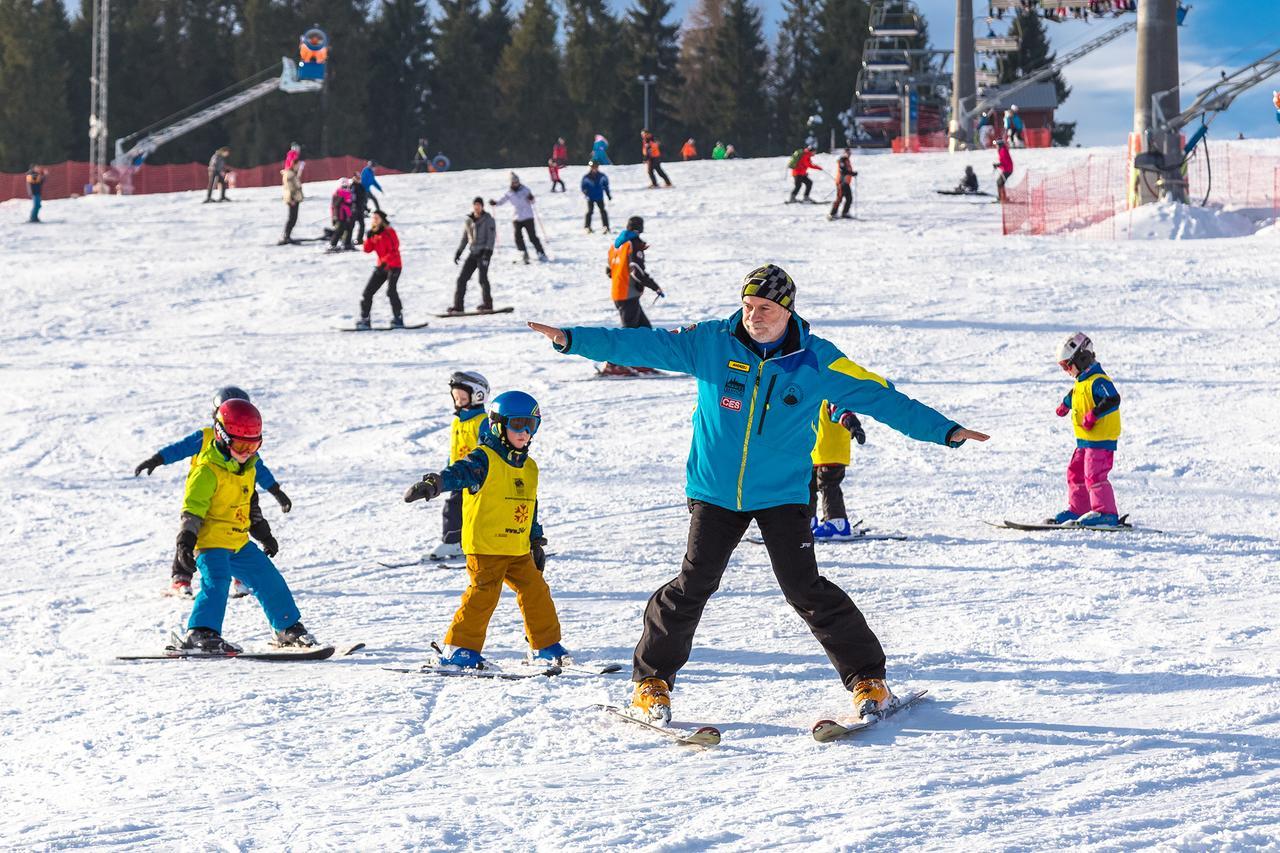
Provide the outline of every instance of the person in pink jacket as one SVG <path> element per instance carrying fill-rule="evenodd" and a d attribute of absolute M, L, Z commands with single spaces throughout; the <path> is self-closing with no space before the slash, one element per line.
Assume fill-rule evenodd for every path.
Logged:
<path fill-rule="evenodd" d="M 997 140 L 998 162 L 992 166 L 1000 172 L 997 181 L 998 200 L 1002 202 L 1006 201 L 1005 184 L 1015 169 L 1006 139 Z"/>

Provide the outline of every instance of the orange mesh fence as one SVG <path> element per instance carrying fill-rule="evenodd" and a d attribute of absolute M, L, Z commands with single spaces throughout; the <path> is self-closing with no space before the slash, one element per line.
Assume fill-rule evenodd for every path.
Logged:
<path fill-rule="evenodd" d="M 132 194 L 151 194 L 205 189 L 209 182 L 207 166 L 198 163 L 171 165 L 144 165 L 135 170 L 132 176 Z M 91 170 L 90 163 L 70 161 L 48 166 L 42 197 L 47 200 L 71 197 L 93 191 L 89 185 Z M 355 157 L 341 156 L 307 161 L 302 176 L 304 181 L 331 180 L 351 176 L 362 169 L 366 161 Z M 246 168 L 229 170 L 229 184 L 235 187 L 263 187 L 281 185 L 282 162 Z M 27 197 L 26 174 L 0 173 L 0 201 Z M 119 192 L 120 176 L 115 169 L 109 169 L 104 178 L 105 192 Z M 375 167 L 376 175 L 397 174 L 396 170 Z"/>

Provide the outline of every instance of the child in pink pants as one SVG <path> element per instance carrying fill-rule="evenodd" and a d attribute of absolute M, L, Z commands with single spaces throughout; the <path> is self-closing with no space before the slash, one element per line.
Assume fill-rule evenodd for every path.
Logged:
<path fill-rule="evenodd" d="M 1081 332 L 1066 338 L 1059 353 L 1059 364 L 1076 382 L 1057 409 L 1057 416 L 1071 415 L 1077 445 L 1067 469 L 1068 508 L 1046 521 L 1050 523 L 1103 527 L 1118 526 L 1120 521 L 1113 491 L 1108 478 L 1121 429 L 1120 397 L 1113 383 L 1096 359 L 1091 340 Z"/>

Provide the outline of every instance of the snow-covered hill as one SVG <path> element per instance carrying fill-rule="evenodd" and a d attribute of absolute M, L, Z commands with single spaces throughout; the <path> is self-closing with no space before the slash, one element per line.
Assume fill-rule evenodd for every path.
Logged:
<path fill-rule="evenodd" d="M 723 728 L 724 746 L 694 755 L 589 709 L 629 696 L 628 676 L 491 683 L 397 675 L 380 667 L 422 661 L 446 627 L 464 583 L 459 572 L 379 566 L 423 552 L 439 535 L 439 506 L 404 505 L 401 491 L 447 455 L 450 371 L 476 368 L 499 390 L 522 388 L 540 399 L 545 422 L 536 439 L 551 582 L 569 646 L 583 657 L 628 663 L 647 595 L 676 572 L 686 537 L 683 489 L 692 381 L 594 381 L 588 362 L 555 354 L 523 321 L 613 325 L 602 234 L 582 234 L 577 168 L 565 172 L 572 193 L 547 195 L 543 170 L 528 168 L 554 264 L 517 266 L 505 207 L 493 277 L 497 303 L 515 305 L 515 315 L 437 321 L 418 333 L 343 335 L 372 265 L 368 256 L 275 245 L 285 214 L 276 189 L 234 191 L 234 204 L 200 205 L 200 194 L 51 201 L 44 226 L 14 227 L 0 254 L 0 549 L 5 587 L 0 596 L 0 840 L 16 848 L 659 850 L 1134 847 L 1275 849 L 1280 842 L 1280 454 L 1277 450 L 1276 355 L 1280 334 L 1275 228 L 1244 239 L 1113 243 L 1000 237 L 998 205 L 933 194 L 959 180 L 963 156 L 859 157 L 858 222 L 826 222 L 822 207 L 782 204 L 789 187 L 782 160 L 668 165 L 676 189 L 649 192 L 639 167 L 612 168 L 614 224 L 645 215 L 650 269 L 669 294 L 649 314 L 668 327 L 733 312 L 742 274 L 772 260 L 797 279 L 799 312 L 855 359 L 993 440 L 953 451 L 916 443 L 872 421 L 844 486 L 852 514 L 912 538 L 820 549 L 821 564 L 858 602 L 887 647 L 891 685 L 929 688 L 932 699 L 855 742 L 819 746 L 807 734 L 814 719 L 847 712 L 849 699 L 819 647 L 779 594 L 762 547 L 743 544 L 710 605 L 674 696 L 676 719 Z M 369 653 L 318 664 L 112 663 L 114 653 L 157 647 L 187 616 L 183 604 L 161 596 L 176 533 L 183 465 L 134 479 L 136 462 L 207 421 L 213 389 L 230 381 L 250 389 L 267 419 L 263 455 L 295 503 L 289 516 L 264 501 L 307 626 L 326 641 L 365 640 Z M 1124 397 L 1125 432 L 1112 476 L 1122 511 L 1151 531 L 1113 536 L 993 530 L 979 519 L 1037 518 L 1061 508 L 1072 437 L 1052 411 L 1070 384 L 1054 362 L 1061 337 L 1085 329 Z M 453 255 L 472 196 L 500 193 L 505 171 L 385 178 L 385 202 L 403 243 L 406 317 L 425 318 L 452 298 Z M 519 617 L 510 595 L 498 606 L 485 653 L 506 660 L 523 653 Z M 267 628 L 255 601 L 231 603 L 224 633 L 260 643 Z M 325 219 L 329 186 L 308 185 L 299 237 Z M 1016 152 L 1020 165 L 1057 166 L 1082 152 Z M 0 214 L 15 223 L 26 207 L 11 201 Z M 971 157 L 985 184 L 991 157 Z"/>

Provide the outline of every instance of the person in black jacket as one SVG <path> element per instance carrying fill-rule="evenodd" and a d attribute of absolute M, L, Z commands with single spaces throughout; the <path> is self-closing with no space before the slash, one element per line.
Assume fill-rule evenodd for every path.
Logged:
<path fill-rule="evenodd" d="M 365 222 L 368 211 L 369 194 L 360 179 L 360 174 L 357 170 L 352 176 L 350 188 L 354 204 L 353 209 L 355 238 L 354 243 L 363 244 L 366 227 Z"/>

